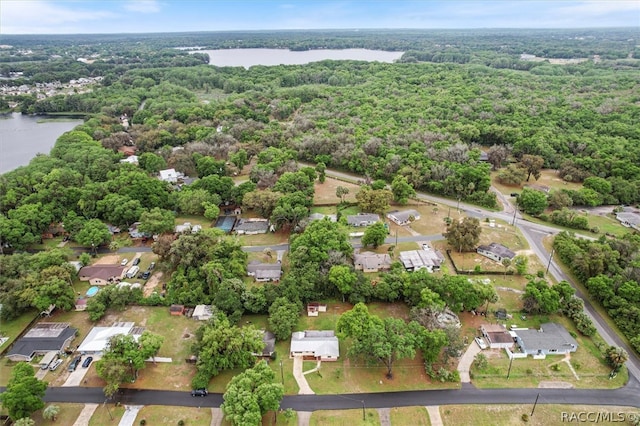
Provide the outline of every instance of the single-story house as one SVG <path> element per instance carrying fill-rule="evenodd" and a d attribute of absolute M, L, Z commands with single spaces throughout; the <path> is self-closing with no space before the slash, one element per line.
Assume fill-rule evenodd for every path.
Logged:
<path fill-rule="evenodd" d="M 7 354 L 7 358 L 15 362 L 24 361 L 31 362 L 34 357 L 38 355 L 43 355 L 52 351 L 64 351 L 70 344 L 76 335 L 77 329 L 70 327 L 68 323 L 61 323 L 41 322 L 33 326 L 23 337 L 16 340 L 11 347 Z"/>
<path fill-rule="evenodd" d="M 262 340 L 264 344 L 264 348 L 261 353 L 254 353 L 251 355 L 258 357 L 262 357 L 267 358 L 272 356 L 275 351 L 275 344 L 276 340 L 275 336 L 271 331 L 261 330 L 262 336 Z"/>
<path fill-rule="evenodd" d="M 438 271 L 445 260 L 444 256 L 438 251 L 431 248 L 427 250 L 426 249 L 405 251 L 400 252 L 399 259 L 407 271 L 414 271 L 422 269 L 426 269 L 430 272 Z"/>
<path fill-rule="evenodd" d="M 133 322 L 119 322 L 110 327 L 93 327 L 87 336 L 80 345 L 76 351 L 87 354 L 101 354 L 107 348 L 110 338 L 116 335 L 133 335 L 136 341 L 137 341 L 144 331 L 144 327 L 136 327 Z"/>
<path fill-rule="evenodd" d="M 336 361 L 339 357 L 339 341 L 333 330 L 326 330 L 322 331 L 301 331 L 292 333 L 290 349 L 290 357 L 298 356 L 302 356 L 307 359 L 311 359 L 325 361 Z"/>
<path fill-rule="evenodd" d="M 327 308 L 327 305 L 316 302 L 309 302 L 307 306 L 307 315 L 310 317 L 316 317 L 322 312 L 326 312 Z"/>
<path fill-rule="evenodd" d="M 623 226 L 634 229 L 640 231 L 640 212 L 628 211 L 624 211 L 616 213 L 616 218 Z"/>
<path fill-rule="evenodd" d="M 110 224 L 107 224 L 107 227 L 109 231 L 112 235 L 115 234 L 122 232 L 120 231 L 122 230 L 118 227 Z"/>
<path fill-rule="evenodd" d="M 488 245 L 479 245 L 476 252 L 480 254 L 495 261 L 500 262 L 505 258 L 510 260 L 514 258 L 516 254 L 505 246 L 498 243 L 492 243 Z"/>
<path fill-rule="evenodd" d="M 309 215 L 308 220 L 311 221 L 321 220 L 325 218 L 327 218 L 332 222 L 336 222 L 337 220 L 337 215 L 329 214 L 331 215 L 326 215 L 319 213 L 313 213 Z"/>
<path fill-rule="evenodd" d="M 523 352 L 536 358 L 543 359 L 546 355 L 565 354 L 576 351 L 578 346 L 577 342 L 561 324 L 555 323 L 545 323 L 541 325 L 539 330 L 532 329 L 520 330 L 515 330 L 516 335 L 515 339 L 517 344 Z"/>
<path fill-rule="evenodd" d="M 177 183 L 178 179 L 182 174 L 176 171 L 176 170 L 172 168 L 170 169 L 160 170 L 159 173 L 159 177 L 161 181 L 172 183 Z"/>
<path fill-rule="evenodd" d="M 532 184 L 526 184 L 525 183 L 524 188 L 528 188 L 537 191 L 547 194 L 549 194 L 551 188 L 549 186 L 540 184 L 536 184 L 530 183 Z"/>
<path fill-rule="evenodd" d="M 369 251 L 365 252 L 354 254 L 354 266 L 356 270 L 361 270 L 365 273 L 373 273 L 385 270 L 389 270 L 392 262 L 389 254 L 377 254 Z"/>
<path fill-rule="evenodd" d="M 420 215 L 418 211 L 411 209 L 410 210 L 398 211 L 393 211 L 388 213 L 387 216 L 388 219 L 399 225 L 405 225 L 409 224 L 414 221 L 420 219 Z"/>
<path fill-rule="evenodd" d="M 184 314 L 185 309 L 184 305 L 172 304 L 170 307 L 170 315 L 175 316 L 179 316 Z"/>
<path fill-rule="evenodd" d="M 91 285 L 108 285 L 106 284 L 117 282 L 122 279 L 127 268 L 126 266 L 105 264 L 98 264 L 81 268 L 78 274 L 81 281 L 89 281 Z"/>
<path fill-rule="evenodd" d="M 183 234 L 181 233 L 189 232 L 193 234 L 197 233 L 202 230 L 202 226 L 197 224 L 193 226 L 190 222 L 186 222 L 181 225 L 176 225 L 174 229 L 174 232 L 178 234 Z"/>
<path fill-rule="evenodd" d="M 120 163 L 127 163 L 131 164 L 138 165 L 139 161 L 138 161 L 139 159 L 137 155 L 131 155 L 126 158 L 121 160 L 120 159 Z"/>
<path fill-rule="evenodd" d="M 255 281 L 260 282 L 274 281 L 275 282 L 279 281 L 282 274 L 282 269 L 280 263 L 262 263 L 258 261 L 253 261 L 248 264 L 247 269 L 247 275 L 254 277 Z"/>
<path fill-rule="evenodd" d="M 503 325 L 497 324 L 483 324 L 480 328 L 482 335 L 486 340 L 489 344 L 490 348 L 494 349 L 511 348 L 514 344 L 514 338 L 511 334 Z"/>
<path fill-rule="evenodd" d="M 269 229 L 269 221 L 266 219 L 252 218 L 250 219 L 239 219 L 235 226 L 234 230 L 236 234 L 245 235 L 252 235 L 266 233 Z"/>
<path fill-rule="evenodd" d="M 128 229 L 129 236 L 133 239 L 146 238 L 144 237 L 149 238 L 152 236 L 151 234 L 142 232 L 138 230 L 138 226 L 140 225 L 140 222 L 134 222 Z"/>
<path fill-rule="evenodd" d="M 212 305 L 206 305 L 202 304 L 200 305 L 196 305 L 193 311 L 192 316 L 193 319 L 201 321 L 206 321 L 213 317 Z"/>
<path fill-rule="evenodd" d="M 372 225 L 380 221 L 380 217 L 376 214 L 366 213 L 360 213 L 356 215 L 347 215 L 347 224 L 350 226 L 360 227 Z"/>

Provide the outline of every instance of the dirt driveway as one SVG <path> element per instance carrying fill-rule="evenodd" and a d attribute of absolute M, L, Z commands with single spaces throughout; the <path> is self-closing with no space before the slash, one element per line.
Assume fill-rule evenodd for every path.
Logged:
<path fill-rule="evenodd" d="M 153 292 L 156 288 L 160 282 L 161 278 L 163 277 L 163 273 L 161 272 L 157 272 L 153 274 L 152 274 L 148 281 L 146 283 L 144 287 L 144 297 L 149 297 Z"/>

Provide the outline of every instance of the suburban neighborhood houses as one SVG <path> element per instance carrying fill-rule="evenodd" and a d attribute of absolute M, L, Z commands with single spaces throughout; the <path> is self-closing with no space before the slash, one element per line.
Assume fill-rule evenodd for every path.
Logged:
<path fill-rule="evenodd" d="M 604 412 L 634 426 L 640 425 L 640 282 L 640 148 L 634 110 L 640 89 L 635 31 L 618 27 L 606 29 L 526 30 L 390 30 L 236 31 L 141 34 L 0 35 L 0 78 L 13 90 L 0 92 L 0 137 L 6 124 L 54 120 L 69 112 L 78 122 L 59 134 L 49 154 L 40 154 L 0 175 L 0 423 L 19 426 L 166 425 L 469 425 L 561 424 L 570 413 Z M 267 47 L 270 55 L 364 51 L 375 59 L 331 59 L 303 64 L 220 66 L 214 63 L 221 51 L 252 61 Z M 170 2 L 118 6 L 133 20 L 179 6 Z M 275 10 L 320 19 L 322 6 L 305 15 L 302 3 Z M 211 5 L 206 17 L 222 22 L 231 15 Z M 10 132 L 11 153 L 23 144 L 18 131 Z M 411 4 L 404 16 L 421 14 L 423 5 Z M 354 5 L 329 13 L 335 22 Z M 114 23 L 105 5 L 98 21 Z M 58 10 L 53 0 L 40 13 Z"/>

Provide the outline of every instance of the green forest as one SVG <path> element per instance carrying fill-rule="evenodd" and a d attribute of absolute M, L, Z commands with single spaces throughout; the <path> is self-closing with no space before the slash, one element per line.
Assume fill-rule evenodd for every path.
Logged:
<path fill-rule="evenodd" d="M 631 205 L 640 203 L 640 55 L 635 29 L 606 30 L 465 32 L 461 31 L 320 32 L 230 33 L 87 36 L 81 40 L 76 36 L 0 36 L 0 44 L 13 46 L 0 50 L 2 84 L 13 86 L 100 76 L 103 80 L 87 93 L 62 94 L 40 99 L 33 95 L 5 95 L 0 101 L 0 108 L 31 114 L 80 113 L 86 116 L 84 124 L 60 137 L 49 155 L 38 155 L 30 164 L 0 176 L 0 243 L 4 251 L 21 251 L 40 241 L 52 224 L 62 223 L 73 240 L 88 248 L 110 243 L 105 223 L 126 227 L 139 220 L 150 235 L 173 229 L 173 212 L 217 217 L 216 206 L 226 203 L 250 205 L 281 227 L 293 229 L 307 213 L 318 168 L 295 169 L 297 160 L 360 174 L 364 182 L 381 181 L 391 184 L 400 175 L 413 189 L 493 208 L 499 205 L 491 189 L 491 170 L 503 169 L 507 180 L 516 163 L 534 178 L 540 167 L 555 169 L 564 181 L 584 183 L 583 189 L 563 192 L 570 201 L 552 203 L 559 210 L 567 206 Z M 226 242 L 213 232 L 182 239 L 181 251 L 159 243 L 158 253 L 174 269 L 167 296 L 180 303 L 214 302 L 234 318 L 252 302 L 252 312 L 264 312 L 279 295 L 306 301 L 340 293 L 317 268 L 328 272 L 338 261 L 303 253 L 292 254 L 294 270 L 274 295 L 259 289 L 245 297 L 237 278 L 244 276 L 246 259 L 237 244 Z M 640 351 L 637 290 L 639 269 L 637 237 L 629 236 L 620 247 L 605 239 L 591 245 L 564 238 L 555 243 L 565 261 L 593 250 L 624 253 L 613 262 L 603 253 L 600 269 L 592 270 L 589 262 L 575 272 Z M 218 48 L 276 47 L 298 50 L 321 48 L 366 48 L 406 52 L 397 63 L 328 60 L 304 65 L 217 67 L 208 65 L 208 55 L 174 49 L 183 46 Z M 41 256 L 22 262 L 3 255 L 0 288 L 3 318 L 15 317 L 30 306 L 41 307 L 64 291 L 59 283 L 69 279 L 61 258 Z M 156 178 L 158 171 L 169 167 L 200 180 L 180 191 Z M 406 289 L 378 295 L 354 280 L 358 292 L 351 301 L 398 300 Z M 131 147 L 139 157 L 139 166 L 118 162 Z M 251 181 L 236 186 L 232 178 L 249 165 Z M 548 58 L 587 59 L 578 63 L 552 64 Z M 537 62 L 521 60 L 523 52 L 548 59 Z M 349 256 L 339 240 L 334 251 Z M 77 61 L 78 57 L 95 57 L 91 64 Z M 307 281 L 309 290 L 296 285 Z M 119 296 L 104 291 L 104 298 Z"/>

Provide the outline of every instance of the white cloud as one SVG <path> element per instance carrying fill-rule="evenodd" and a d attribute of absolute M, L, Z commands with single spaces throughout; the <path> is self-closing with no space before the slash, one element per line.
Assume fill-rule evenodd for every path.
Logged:
<path fill-rule="evenodd" d="M 155 0 L 132 0 L 125 4 L 123 9 L 133 12 L 151 13 L 155 13 L 160 12 L 161 8 L 159 3 Z"/>
<path fill-rule="evenodd" d="M 0 26 L 4 34 L 43 33 L 47 34 L 60 33 L 67 33 L 78 24 L 83 26 L 92 21 L 107 19 L 115 17 L 114 13 L 108 11 L 77 9 L 63 6 L 46 1 L 36 0 L 27 1 L 3 0 L 0 10 Z M 82 6 L 82 3 L 66 3 L 71 4 Z"/>

